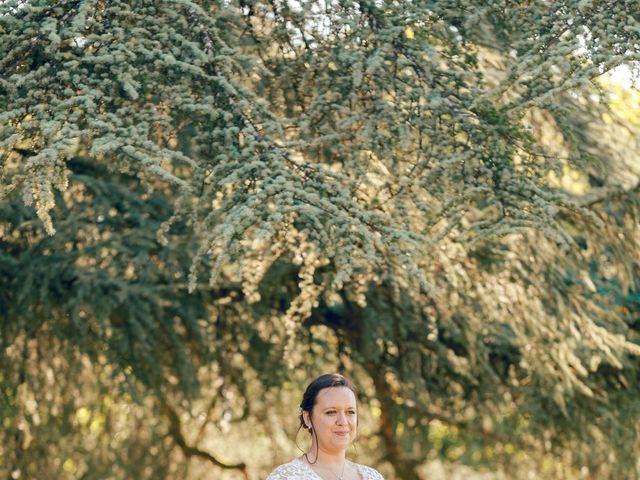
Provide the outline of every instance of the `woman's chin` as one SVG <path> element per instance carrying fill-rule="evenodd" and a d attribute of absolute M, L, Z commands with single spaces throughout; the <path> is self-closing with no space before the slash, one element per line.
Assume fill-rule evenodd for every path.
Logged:
<path fill-rule="evenodd" d="M 346 448 L 350 445 L 351 441 L 350 437 L 348 436 L 346 437 L 334 436 L 332 443 L 337 447 L 342 449 Z"/>

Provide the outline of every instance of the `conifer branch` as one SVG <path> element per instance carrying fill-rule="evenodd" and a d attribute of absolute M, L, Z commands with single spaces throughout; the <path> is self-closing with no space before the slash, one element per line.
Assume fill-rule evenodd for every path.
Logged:
<path fill-rule="evenodd" d="M 591 190 L 581 198 L 577 202 L 583 207 L 591 207 L 604 202 L 618 197 L 632 195 L 640 192 L 640 181 L 630 188 L 612 187 L 603 187 Z"/>
<path fill-rule="evenodd" d="M 310 174 L 314 174 L 318 171 L 311 166 L 292 159 L 290 154 L 275 143 L 270 142 L 270 147 L 291 166 L 293 167 L 296 172 L 300 174 L 303 180 L 311 179 Z M 234 98 L 233 94 L 229 93 L 229 103 L 243 123 L 246 129 L 257 143 L 262 143 L 263 137 L 258 128 L 253 121 L 239 106 L 236 98 Z M 193 9 L 189 9 L 190 18 L 200 30 L 206 54 L 212 57 L 214 50 L 214 44 L 211 36 L 197 12 Z M 215 75 L 224 79 L 224 75 L 219 66 L 213 65 Z"/>

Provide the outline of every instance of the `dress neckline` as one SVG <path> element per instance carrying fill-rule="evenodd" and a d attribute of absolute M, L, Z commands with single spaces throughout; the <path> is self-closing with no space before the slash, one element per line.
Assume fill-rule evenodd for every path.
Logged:
<path fill-rule="evenodd" d="M 308 462 L 304 461 L 302 457 L 297 457 L 296 460 L 302 464 L 303 464 L 306 469 L 318 480 L 324 480 L 313 470 Z M 360 480 L 364 480 L 364 476 L 360 465 L 345 459 L 345 462 L 348 462 L 354 465 L 358 474 L 360 478 Z"/>

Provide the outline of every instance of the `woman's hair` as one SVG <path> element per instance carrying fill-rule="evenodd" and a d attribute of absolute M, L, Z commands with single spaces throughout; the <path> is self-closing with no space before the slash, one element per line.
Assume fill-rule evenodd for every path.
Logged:
<path fill-rule="evenodd" d="M 341 374 L 337 373 L 324 374 L 316 378 L 309 384 L 304 392 L 300 406 L 299 416 L 300 424 L 297 431 L 299 432 L 301 428 L 308 429 L 314 437 L 316 442 L 316 446 L 318 446 L 318 441 L 316 433 L 313 429 L 313 425 L 311 417 L 312 410 L 316 403 L 317 397 L 320 391 L 326 388 L 335 387 L 348 387 L 357 397 L 357 390 L 353 383 L 347 378 Z M 307 427 L 304 418 L 304 412 L 309 413 L 309 419 L 311 423 L 311 427 Z"/>

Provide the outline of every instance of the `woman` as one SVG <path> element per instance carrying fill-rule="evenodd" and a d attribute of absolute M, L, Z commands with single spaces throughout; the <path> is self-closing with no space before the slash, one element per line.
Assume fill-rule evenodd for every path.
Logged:
<path fill-rule="evenodd" d="M 306 389 L 300 407 L 300 427 L 308 430 L 311 435 L 311 445 L 308 451 L 301 456 L 286 464 L 279 466 L 268 476 L 267 480 L 384 480 L 381 474 L 373 468 L 351 462 L 346 459 L 346 450 L 356 437 L 357 429 L 357 410 L 355 388 L 349 380 L 340 374 L 324 374 L 312 381 Z"/>

